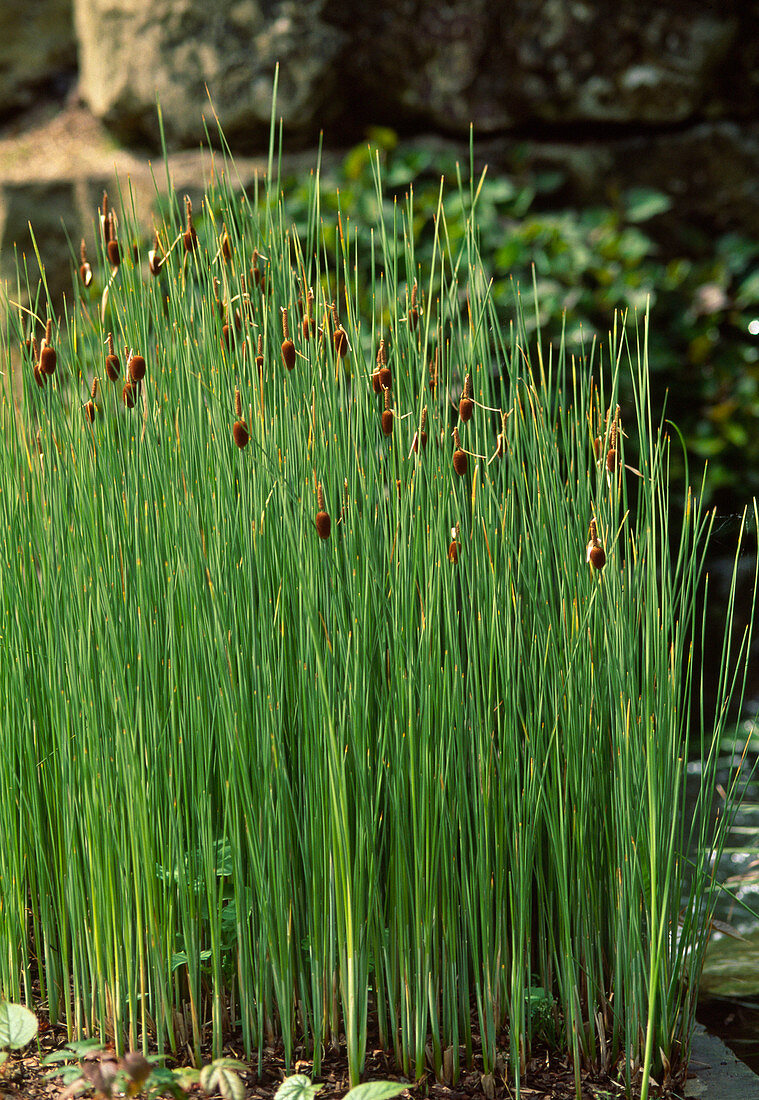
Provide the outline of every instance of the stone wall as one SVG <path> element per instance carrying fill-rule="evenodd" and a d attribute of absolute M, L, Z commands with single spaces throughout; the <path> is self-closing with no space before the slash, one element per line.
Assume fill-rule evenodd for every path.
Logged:
<path fill-rule="evenodd" d="M 733 227 L 759 233 L 759 0 L 638 0 L 634 5 L 612 0 L 388 0 L 354 3 L 343 0 L 30 0 L 21 13 L 10 4 L 0 16 L 0 114 L 25 142 L 22 111 L 41 97 L 62 110 L 66 89 L 98 128 L 97 163 L 70 126 L 57 162 L 42 147 L 18 157 L 6 139 L 0 152 L 0 244 L 5 258 L 17 235 L 15 211 L 24 209 L 33 220 L 51 210 L 51 235 L 68 208 L 75 211 L 69 234 L 79 234 L 82 194 L 90 196 L 113 171 L 161 149 L 161 123 L 168 149 L 194 148 L 217 134 L 214 112 L 236 154 L 262 152 L 268 140 L 275 66 L 279 64 L 277 112 L 283 119 L 286 149 L 308 148 L 324 130 L 327 144 L 342 148 L 362 138 L 368 125 L 383 123 L 407 133 L 436 133 L 466 143 L 472 121 L 480 150 L 494 168 L 508 168 L 517 146 L 523 162 L 558 164 L 566 171 L 570 201 L 599 201 L 625 186 L 641 183 L 665 189 L 676 199 L 677 213 L 715 231 Z"/>

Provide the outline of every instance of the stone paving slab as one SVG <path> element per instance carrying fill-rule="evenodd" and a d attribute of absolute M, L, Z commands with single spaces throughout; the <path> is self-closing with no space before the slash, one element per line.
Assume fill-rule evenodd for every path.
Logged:
<path fill-rule="evenodd" d="M 733 1054 L 718 1038 L 709 1034 L 698 1024 L 691 1045 L 691 1055 L 690 1070 L 695 1076 L 688 1078 L 684 1096 L 710 1100 L 759 1100 L 759 1077 Z"/>

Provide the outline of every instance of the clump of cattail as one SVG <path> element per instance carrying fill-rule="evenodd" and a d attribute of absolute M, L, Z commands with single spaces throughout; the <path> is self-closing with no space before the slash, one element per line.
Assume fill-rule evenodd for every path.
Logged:
<path fill-rule="evenodd" d="M 320 538 L 324 540 L 330 538 L 331 528 L 331 520 L 329 515 L 326 510 L 325 498 L 321 484 L 319 484 L 317 490 L 317 503 L 318 509 L 315 520 L 317 532 Z"/>
<path fill-rule="evenodd" d="M 589 541 L 586 550 L 586 562 L 599 571 L 604 567 L 606 560 L 605 552 L 598 537 L 597 526 L 595 518 L 592 518 L 590 522 Z"/>
<path fill-rule="evenodd" d="M 198 240 L 196 231 L 193 224 L 192 215 L 192 204 L 189 195 L 185 195 L 186 223 L 186 228 L 183 236 L 183 240 L 185 251 L 189 253 L 194 252 L 198 246 Z"/>
<path fill-rule="evenodd" d="M 460 534 L 460 525 L 457 523 L 451 530 L 451 541 L 448 550 L 448 555 L 449 561 L 453 564 L 457 564 L 459 556 Z"/>
<path fill-rule="evenodd" d="M 52 346 L 52 321 L 48 318 L 46 326 L 46 330 L 39 358 L 39 367 L 41 372 L 46 375 L 51 376 L 55 371 L 57 363 L 57 355 L 55 350 Z"/>
<path fill-rule="evenodd" d="M 454 469 L 457 475 L 462 477 L 466 475 L 468 468 L 468 458 L 462 447 L 458 429 L 454 427 L 453 431 L 454 449 L 452 461 Z"/>
<path fill-rule="evenodd" d="M 387 436 L 391 435 L 393 431 L 394 421 L 394 413 L 391 407 L 391 391 L 385 388 L 384 393 L 385 407 L 382 416 L 382 431 Z"/>
<path fill-rule="evenodd" d="M 135 354 L 129 357 L 128 364 L 129 376 L 132 382 L 137 383 L 141 382 L 144 378 L 146 373 L 146 363 L 144 357 L 139 354 Z"/>
<path fill-rule="evenodd" d="M 262 375 L 264 363 L 263 350 L 263 337 L 262 333 L 258 333 L 257 344 L 256 366 L 258 370 L 259 376 Z"/>
<path fill-rule="evenodd" d="M 410 330 L 413 331 L 417 328 L 419 317 L 419 312 L 417 306 L 417 293 L 418 289 L 416 280 L 415 279 L 411 292 L 411 298 L 408 316 L 408 322 Z"/>
<path fill-rule="evenodd" d="M 347 334 L 339 320 L 337 310 L 337 305 L 333 302 L 331 306 L 334 325 L 333 341 L 334 345 L 335 353 L 338 359 L 345 357 L 350 350 L 350 347 Z"/>
<path fill-rule="evenodd" d="M 288 319 L 288 312 L 286 307 L 281 307 L 283 338 L 284 338 L 281 347 L 281 353 L 284 364 L 288 371 L 292 371 L 296 364 L 296 350 L 293 342 L 290 338 Z"/>
<path fill-rule="evenodd" d="M 459 416 L 461 421 L 467 423 L 471 418 L 473 413 L 474 403 L 472 399 L 472 389 L 471 374 L 467 373 L 465 379 L 461 397 L 459 404 Z"/>
<path fill-rule="evenodd" d="M 85 404 L 84 408 L 85 414 L 89 421 L 93 423 L 97 414 L 97 407 L 95 403 L 98 391 L 99 378 L 95 377 L 93 382 L 89 401 Z"/>
<path fill-rule="evenodd" d="M 305 314 L 302 324 L 303 338 L 308 339 L 315 336 L 316 332 L 316 324 L 313 318 L 313 311 L 314 293 L 312 288 L 308 288 L 306 299 Z"/>
<path fill-rule="evenodd" d="M 83 237 L 80 246 L 80 265 L 79 272 L 81 281 L 85 287 L 89 287 L 92 281 L 93 275 L 91 267 L 87 259 L 86 252 L 86 245 Z"/>
<path fill-rule="evenodd" d="M 422 410 L 420 426 L 419 431 L 415 434 L 412 446 L 413 453 L 418 453 L 419 450 L 426 448 L 428 440 L 428 435 L 426 430 L 427 422 L 427 407 L 425 406 Z"/>
<path fill-rule="evenodd" d="M 130 409 L 134 407 L 137 399 L 137 386 L 130 381 L 127 381 L 122 390 L 122 399 L 124 406 Z"/>
<path fill-rule="evenodd" d="M 164 258 L 161 254 L 160 244 L 157 232 L 154 235 L 153 246 L 148 255 L 149 270 L 155 278 L 159 275 L 164 262 Z"/>
<path fill-rule="evenodd" d="M 105 362 L 105 368 L 107 376 L 111 382 L 115 382 L 119 375 L 120 371 L 120 364 L 115 352 L 113 336 L 109 331 L 108 338 L 108 352 Z"/>

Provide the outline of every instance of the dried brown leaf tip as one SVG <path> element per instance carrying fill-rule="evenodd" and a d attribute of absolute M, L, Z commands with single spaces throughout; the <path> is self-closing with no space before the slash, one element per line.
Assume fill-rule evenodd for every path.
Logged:
<path fill-rule="evenodd" d="M 120 364 L 115 352 L 113 336 L 109 331 L 108 338 L 108 352 L 105 362 L 105 368 L 106 374 L 110 381 L 115 382 L 119 375 L 120 371 Z"/>
<path fill-rule="evenodd" d="M 385 406 L 382 415 L 382 431 L 386 436 L 390 436 L 393 432 L 394 420 L 394 413 L 391 406 L 391 391 L 385 388 L 384 393 Z"/>
<path fill-rule="evenodd" d="M 349 353 L 350 347 L 347 334 L 339 320 L 336 304 L 333 302 L 331 307 L 334 326 L 333 340 L 335 352 L 337 358 L 343 358 Z"/>
<path fill-rule="evenodd" d="M 331 520 L 329 515 L 326 510 L 325 498 L 321 484 L 319 484 L 317 490 L 317 505 L 318 509 L 315 521 L 317 532 L 320 538 L 324 540 L 330 538 L 331 528 Z"/>
<path fill-rule="evenodd" d="M 454 469 L 457 475 L 461 477 L 465 476 L 468 470 L 468 458 L 462 447 L 458 429 L 454 427 L 453 432 L 454 449 L 452 461 Z"/>
<path fill-rule="evenodd" d="M 453 564 L 457 564 L 459 558 L 460 538 L 460 525 L 457 523 L 451 530 L 451 541 L 448 550 L 448 555 L 449 561 Z"/>
<path fill-rule="evenodd" d="M 45 375 L 50 376 L 55 372 L 57 364 L 57 355 L 55 350 L 52 345 L 52 320 L 48 319 L 46 325 L 46 330 L 39 358 L 39 369 Z"/>
<path fill-rule="evenodd" d="M 474 403 L 472 399 L 472 387 L 471 374 L 467 372 L 459 404 L 459 416 L 462 422 L 467 423 L 471 418 L 473 413 Z"/>
<path fill-rule="evenodd" d="M 283 341 L 281 347 L 281 353 L 284 364 L 288 371 L 292 371 L 296 364 L 296 350 L 293 342 L 290 338 L 288 319 L 288 309 L 282 306 L 281 310 L 283 337 Z"/>
<path fill-rule="evenodd" d="M 586 550 L 586 562 L 597 570 L 601 570 L 604 566 L 606 562 L 606 557 L 605 552 L 598 537 L 597 526 L 595 518 L 590 520 L 589 541 Z"/>
<path fill-rule="evenodd" d="M 83 237 L 80 246 L 80 264 L 79 273 L 81 282 L 85 287 L 89 287 L 93 279 L 93 275 L 91 267 L 87 259 L 86 250 L 86 245 Z"/>
<path fill-rule="evenodd" d="M 416 280 L 415 279 L 411 292 L 410 308 L 408 314 L 408 322 L 410 330 L 413 331 L 417 328 L 419 319 L 419 312 L 417 304 L 417 299 L 418 289 Z"/>
<path fill-rule="evenodd" d="M 197 233 L 194 227 L 192 217 L 192 203 L 189 195 L 185 195 L 186 227 L 183 236 L 183 240 L 185 251 L 189 253 L 194 252 L 198 246 L 198 242 Z"/>

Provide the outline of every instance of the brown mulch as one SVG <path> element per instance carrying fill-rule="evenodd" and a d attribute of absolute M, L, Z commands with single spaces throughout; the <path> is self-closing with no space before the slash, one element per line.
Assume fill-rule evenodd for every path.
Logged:
<path fill-rule="evenodd" d="M 67 1045 L 65 1027 L 49 1025 L 40 1013 L 40 1033 L 33 1049 L 12 1053 L 7 1063 L 0 1069 L 0 1097 L 16 1100 L 57 1100 L 65 1087 L 59 1078 L 51 1079 L 46 1075 L 54 1068 L 41 1065 L 46 1055 Z M 481 1056 L 475 1054 L 472 1067 L 463 1069 L 459 1082 L 453 1087 L 438 1083 L 431 1072 L 401 1094 L 403 1100 L 509 1100 L 514 1096 L 513 1086 L 498 1073 L 492 1078 L 483 1078 Z M 521 1092 L 525 1100 L 575 1100 L 574 1078 L 569 1059 L 544 1050 L 531 1061 Z M 240 1073 L 246 1088 L 246 1100 L 272 1100 L 283 1079 L 291 1073 L 300 1073 L 312 1076 L 313 1063 L 297 1051 L 292 1066 L 287 1070 L 281 1048 L 266 1047 L 260 1075 L 257 1064 L 251 1065 L 247 1074 Z M 348 1067 L 344 1049 L 327 1051 L 322 1061 L 321 1074 L 314 1081 L 323 1084 L 317 1100 L 339 1100 L 349 1091 Z M 624 1086 L 607 1075 L 584 1073 L 582 1100 L 615 1100 L 624 1096 Z M 382 1049 L 368 1049 L 364 1080 L 405 1080 L 394 1064 L 392 1056 Z M 241 1044 L 231 1041 L 224 1050 L 224 1056 L 245 1061 Z M 652 1095 L 675 1097 L 682 1095 L 678 1090 L 652 1091 Z M 193 1087 L 188 1095 L 199 1098 L 206 1095 Z"/>

